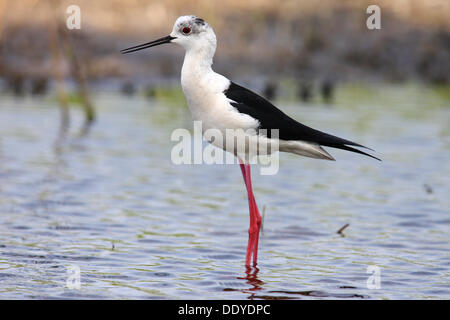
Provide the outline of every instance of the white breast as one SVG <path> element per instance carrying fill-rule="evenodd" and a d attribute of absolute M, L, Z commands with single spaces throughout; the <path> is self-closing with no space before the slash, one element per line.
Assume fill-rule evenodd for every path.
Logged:
<path fill-rule="evenodd" d="M 200 73 L 189 69 L 185 59 L 182 71 L 181 84 L 190 109 L 191 114 L 194 121 L 202 121 L 202 126 L 204 130 L 211 129 L 217 129 L 225 131 L 225 129 L 256 129 L 260 122 L 248 115 L 239 113 L 230 103 L 230 102 L 223 92 L 228 88 L 230 81 L 222 75 L 216 73 L 209 68 L 209 70 L 204 70 Z"/>
<path fill-rule="evenodd" d="M 229 139 L 230 129 L 237 130 L 234 134 L 233 140 L 246 141 L 258 139 L 256 130 L 259 125 L 259 121 L 246 114 L 240 113 L 230 104 L 230 101 L 223 92 L 229 87 L 230 83 L 228 79 L 212 70 L 210 62 L 202 65 L 202 60 L 198 53 L 187 51 L 184 61 L 181 76 L 181 82 L 184 93 L 187 100 L 192 117 L 194 121 L 201 121 L 204 138 L 216 146 L 234 154 L 243 159 L 247 160 L 249 157 L 249 148 L 244 147 L 242 152 L 237 151 L 235 147 L 231 148 L 226 144 L 226 140 Z M 210 129 L 220 130 L 223 140 L 211 142 Z M 244 135 L 248 139 L 243 139 Z M 253 143 L 253 145 L 258 145 L 258 143 Z"/>

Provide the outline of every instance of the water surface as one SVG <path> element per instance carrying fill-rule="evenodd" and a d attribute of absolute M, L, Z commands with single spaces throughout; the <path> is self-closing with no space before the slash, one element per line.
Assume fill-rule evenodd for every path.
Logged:
<path fill-rule="evenodd" d="M 246 269 L 244 265 L 249 217 L 246 193 L 238 165 L 173 165 L 170 160 L 172 130 L 179 127 L 191 128 L 191 119 L 185 107 L 164 105 L 141 98 L 127 98 L 109 94 L 98 95 L 95 100 L 100 118 L 87 136 L 78 136 L 81 119 L 80 109 L 72 109 L 72 127 L 66 139 L 58 139 L 58 111 L 53 100 L 16 100 L 2 95 L 0 101 L 0 299 L 93 298 L 106 299 L 395 299 L 450 298 L 450 209 L 450 102 L 424 89 L 392 88 L 375 90 L 363 99 L 356 93 L 340 97 L 335 105 L 301 105 L 290 102 L 277 103 L 283 110 L 306 124 L 374 148 L 383 162 L 339 150 L 327 149 L 338 161 L 320 161 L 281 153 L 281 169 L 276 176 L 260 176 L 256 168 L 252 171 L 255 195 L 261 211 L 265 205 L 264 228 L 260 243 L 258 268 Z M 81 274 L 80 290 L 67 288 L 67 269 L 71 266 L 79 267 Z M 368 266 L 378 266 L 380 271 L 381 289 L 367 288 Z M 348 223 L 341 236 L 335 232 Z"/>

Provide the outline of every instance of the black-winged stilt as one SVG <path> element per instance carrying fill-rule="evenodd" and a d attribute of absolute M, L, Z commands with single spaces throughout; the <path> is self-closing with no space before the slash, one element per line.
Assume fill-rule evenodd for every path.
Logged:
<path fill-rule="evenodd" d="M 270 145 L 276 145 L 279 151 L 289 152 L 304 156 L 320 159 L 335 160 L 322 146 L 337 148 L 362 154 L 379 160 L 379 159 L 353 147 L 365 147 L 359 144 L 308 127 L 291 118 L 262 97 L 216 73 L 211 68 L 216 47 L 216 37 L 214 31 L 204 20 L 194 16 L 181 16 L 176 21 L 170 35 L 147 43 L 122 50 L 121 53 L 128 53 L 167 43 L 175 43 L 181 45 L 186 51 L 181 74 L 181 84 L 194 120 L 201 121 L 205 130 L 211 128 L 224 132 L 228 129 L 253 129 L 254 134 L 249 139 L 256 137 L 266 139 Z M 246 258 L 246 266 L 250 266 L 253 253 L 253 265 L 256 266 L 261 218 L 253 193 L 251 179 L 249 156 L 245 154 L 238 153 L 235 148 L 228 150 L 222 142 L 219 146 L 237 156 L 248 193 L 250 220 L 249 237 Z M 272 138 L 268 132 L 273 129 L 278 129 L 278 138 Z"/>

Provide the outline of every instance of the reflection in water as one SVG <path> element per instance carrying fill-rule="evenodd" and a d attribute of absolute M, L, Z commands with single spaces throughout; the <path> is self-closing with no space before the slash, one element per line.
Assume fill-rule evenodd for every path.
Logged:
<path fill-rule="evenodd" d="M 68 136 L 70 124 L 68 120 L 64 122 L 64 117 L 61 117 L 60 125 L 55 141 L 53 145 L 54 159 L 53 163 L 50 168 L 50 175 L 59 173 L 61 168 L 68 166 L 63 156 L 64 151 L 66 147 L 68 140 Z"/>
<path fill-rule="evenodd" d="M 259 279 L 258 280 L 258 275 L 259 269 L 255 266 L 256 267 L 251 267 L 247 266 L 245 271 L 246 275 L 245 277 L 237 277 L 237 279 L 246 280 L 246 284 L 250 285 L 251 287 L 250 288 L 241 290 L 244 293 L 250 293 L 250 296 L 247 298 L 251 300 L 255 297 L 256 291 L 262 290 L 262 285 L 265 283 Z"/>
<path fill-rule="evenodd" d="M 259 268 L 255 267 L 246 267 L 245 277 L 236 277 L 240 280 L 245 280 L 246 285 L 251 286 L 242 289 L 226 288 L 222 291 L 236 291 L 249 294 L 246 298 L 250 300 L 258 299 L 267 300 L 282 300 L 299 299 L 302 297 L 317 297 L 328 298 L 349 299 L 353 298 L 362 299 L 366 299 L 371 298 L 367 295 L 352 293 L 337 293 L 314 290 L 297 291 L 279 290 L 272 290 L 266 291 L 261 295 L 257 294 L 264 291 L 264 283 L 264 282 L 258 278 Z M 357 289 L 356 287 L 350 286 L 340 286 L 339 289 Z"/>
<path fill-rule="evenodd" d="M 355 294 L 329 293 L 321 291 L 316 291 L 312 290 L 314 291 L 268 291 L 271 293 L 277 293 L 293 295 L 293 297 L 284 296 L 278 297 L 275 298 L 278 299 L 297 299 L 299 298 L 294 296 L 296 295 L 301 296 L 312 297 L 333 298 L 344 299 L 355 298 L 366 299 L 371 298 L 368 296 L 359 294 Z M 268 295 L 263 297 L 259 297 L 259 298 L 264 299 L 270 299 Z"/>
<path fill-rule="evenodd" d="M 250 294 L 247 298 L 247 299 L 252 300 L 256 297 L 256 292 L 263 289 L 262 285 L 265 283 L 262 280 L 258 279 L 259 268 L 256 267 L 246 266 L 245 275 L 245 277 L 237 277 L 237 279 L 241 280 L 245 280 L 246 285 L 250 285 L 250 287 L 247 287 L 243 289 L 225 288 L 224 287 L 223 291 L 238 291 L 243 293 Z"/>
<path fill-rule="evenodd" d="M 61 114 L 60 119 L 59 130 L 57 131 L 57 135 L 56 139 L 54 143 L 54 150 L 57 155 L 59 155 L 62 151 L 63 145 L 65 144 L 68 134 L 70 126 L 70 120 L 68 111 L 68 107 L 66 108 L 62 108 L 61 106 L 60 111 L 61 109 L 60 114 Z"/>
<path fill-rule="evenodd" d="M 83 124 L 83 125 L 79 134 L 80 138 L 81 137 L 89 136 L 88 135 L 94 123 L 94 120 L 90 120 L 88 117 Z"/>
<path fill-rule="evenodd" d="M 259 268 L 257 267 L 253 267 L 247 266 L 245 271 L 246 275 L 245 277 L 237 277 L 237 279 L 242 279 L 247 280 L 246 283 L 252 286 L 252 287 L 247 290 L 249 291 L 257 291 L 262 289 L 262 285 L 265 283 L 259 279 L 258 278 Z"/>

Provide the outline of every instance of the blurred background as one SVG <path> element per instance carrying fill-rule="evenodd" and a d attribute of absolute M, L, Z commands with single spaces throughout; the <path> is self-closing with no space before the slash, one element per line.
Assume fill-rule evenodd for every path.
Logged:
<path fill-rule="evenodd" d="M 448 85 L 450 74 L 450 3 L 445 0 L 413 0 L 375 1 L 382 9 L 382 30 L 368 30 L 365 22 L 368 16 L 366 9 L 374 1 L 271 1 L 267 0 L 233 1 L 137 1 L 75 1 L 81 9 L 82 30 L 67 30 L 65 24 L 67 16 L 66 9 L 74 1 L 40 0 L 9 1 L 1 0 L 0 5 L 0 70 L 2 88 L 18 95 L 29 93 L 40 94 L 53 87 L 55 68 L 60 68 L 61 77 L 66 81 L 76 80 L 76 73 L 82 73 L 90 85 L 107 85 L 127 93 L 141 92 L 152 94 L 151 89 L 160 85 L 177 86 L 182 62 L 182 49 L 168 46 L 123 57 L 118 53 L 120 49 L 152 40 L 169 33 L 176 18 L 181 15 L 194 14 L 203 18 L 214 28 L 218 38 L 218 47 L 215 63 L 216 70 L 257 89 L 277 92 L 279 81 L 287 79 L 301 83 L 305 86 L 296 91 L 311 91 L 317 86 L 333 84 L 337 82 L 363 82 L 370 81 L 403 83 L 414 81 L 429 85 Z M 73 67 L 73 53 L 77 58 L 79 67 Z M 58 58 L 57 50 L 63 51 Z"/>
<path fill-rule="evenodd" d="M 0 0 L 0 298 L 74 298 L 301 299 L 306 298 L 449 299 L 450 185 L 450 1 L 446 0 L 320 0 L 228 0 L 224 1 L 80 0 Z M 204 19 L 214 28 L 218 41 L 213 70 L 273 100 L 278 107 L 302 123 L 374 148 L 383 163 L 343 151 L 327 149 L 339 161 L 327 162 L 281 154 L 279 174 L 263 177 L 253 170 L 255 197 L 265 217 L 257 270 L 244 270 L 244 258 L 248 225 L 247 198 L 238 167 L 214 165 L 176 166 L 170 160 L 172 131 L 193 126 L 179 82 L 184 50 L 172 44 L 124 55 L 119 50 L 168 35 L 178 15 L 194 14 Z M 366 286 L 368 264 L 381 267 L 382 290 L 369 290 Z M 381 30 L 368 30 L 366 8 L 373 3 L 381 7 Z M 81 268 L 81 290 L 69 290 L 66 285 L 66 267 L 74 265 Z M 81 30 L 66 29 L 67 7 L 74 4 L 81 8 Z M 341 235 L 335 232 L 349 224 Z"/>

